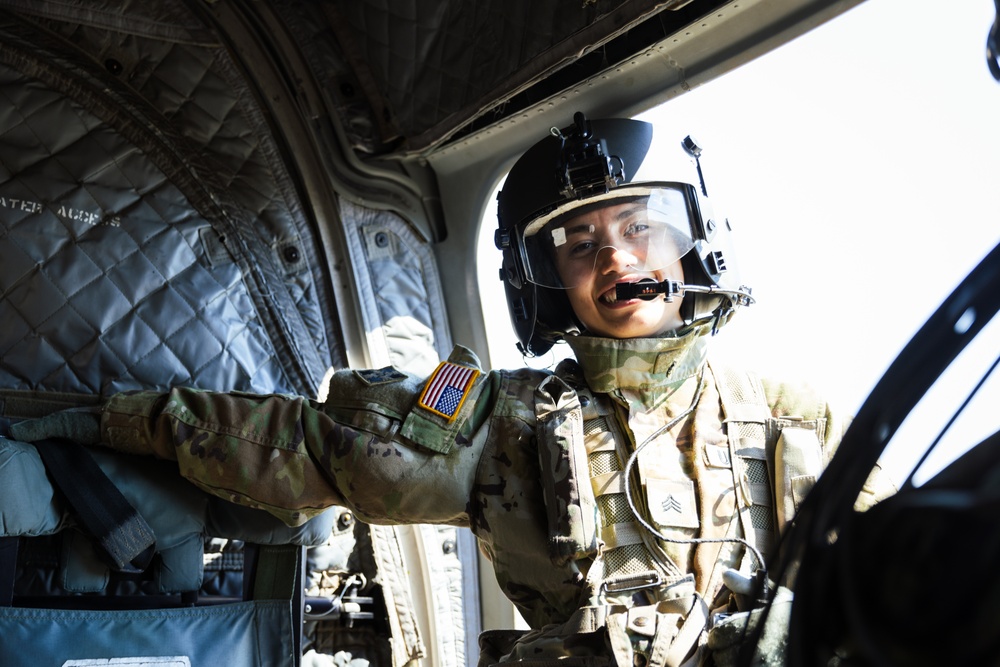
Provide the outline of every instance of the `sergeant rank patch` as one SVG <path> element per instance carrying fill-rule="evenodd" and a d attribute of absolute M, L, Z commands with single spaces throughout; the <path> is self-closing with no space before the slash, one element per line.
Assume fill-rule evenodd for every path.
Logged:
<path fill-rule="evenodd" d="M 354 370 L 356 376 L 368 385 L 378 385 L 401 381 L 407 377 L 405 374 L 397 370 L 391 366 L 387 366 L 380 369 L 376 369 Z"/>
<path fill-rule="evenodd" d="M 437 368 L 428 380 L 424 390 L 418 401 L 419 406 L 433 413 L 446 418 L 450 421 L 454 419 L 469 393 L 480 372 L 476 369 L 444 361 Z"/>

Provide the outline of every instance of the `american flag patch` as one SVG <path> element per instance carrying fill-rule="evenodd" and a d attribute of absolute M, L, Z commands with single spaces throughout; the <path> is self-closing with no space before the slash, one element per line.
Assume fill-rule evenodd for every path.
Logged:
<path fill-rule="evenodd" d="M 479 370 L 444 361 L 440 364 L 429 379 L 425 388 L 418 401 L 419 406 L 446 418 L 450 421 L 454 419 L 479 374 Z"/>

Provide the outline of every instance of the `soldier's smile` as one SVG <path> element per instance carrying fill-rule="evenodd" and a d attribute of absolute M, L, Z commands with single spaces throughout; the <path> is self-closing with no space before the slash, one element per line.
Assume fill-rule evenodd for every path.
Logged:
<path fill-rule="evenodd" d="M 630 284 L 641 281 L 637 280 L 630 280 L 619 280 L 614 282 L 611 287 L 602 293 L 598 298 L 599 301 L 608 306 L 615 307 L 623 306 L 627 304 L 645 300 L 636 298 L 626 299 L 619 299 L 617 293 L 617 286 L 620 284 Z"/>

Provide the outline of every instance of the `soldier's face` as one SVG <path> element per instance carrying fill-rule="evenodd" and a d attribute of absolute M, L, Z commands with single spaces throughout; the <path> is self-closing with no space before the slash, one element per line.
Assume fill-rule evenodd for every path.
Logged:
<path fill-rule="evenodd" d="M 620 282 L 636 282 L 644 278 L 683 281 L 683 273 L 679 259 L 662 268 L 641 270 L 636 266 L 657 266 L 655 259 L 648 257 L 648 253 L 672 251 L 661 247 L 646 246 L 628 237 L 635 233 L 645 207 L 634 203 L 625 203 L 591 211 L 575 218 L 564 224 L 566 239 L 555 254 L 556 267 L 565 285 L 574 285 L 567 289 L 567 296 L 576 315 L 591 334 L 604 337 L 621 338 L 651 337 L 679 328 L 682 324 L 679 298 L 669 303 L 660 297 L 651 300 L 633 299 L 618 302 L 615 297 L 615 287 Z"/>

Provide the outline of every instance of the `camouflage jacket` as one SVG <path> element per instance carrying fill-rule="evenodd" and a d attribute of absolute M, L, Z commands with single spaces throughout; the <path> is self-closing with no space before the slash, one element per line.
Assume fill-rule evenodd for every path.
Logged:
<path fill-rule="evenodd" d="M 535 631 L 534 653 L 555 656 L 627 651 L 596 632 L 604 614 L 579 611 L 632 606 L 635 593 L 617 593 L 603 582 L 611 577 L 652 571 L 662 587 L 690 580 L 708 601 L 720 590 L 722 566 L 739 566 L 745 554 L 736 542 L 694 546 L 653 539 L 623 513 L 622 465 L 638 445 L 652 438 L 636 457 L 637 482 L 632 503 L 667 537 L 744 535 L 757 529 L 745 517 L 761 496 L 738 463 L 735 479 L 732 451 L 739 443 L 762 444 L 745 434 L 728 433 L 719 392 L 718 369 L 705 364 L 705 338 L 694 334 L 680 338 L 617 341 L 579 337 L 571 341 L 580 364 L 564 363 L 557 373 L 528 369 L 481 373 L 475 355 L 459 346 L 428 380 L 389 369 L 335 372 L 323 403 L 296 397 L 214 393 L 180 388 L 164 394 L 138 392 L 113 396 L 102 413 L 102 439 L 115 449 L 178 461 L 181 474 L 206 491 L 244 505 L 262 508 L 295 525 L 333 504 L 351 507 L 364 521 L 376 523 L 444 523 L 471 527 L 493 564 L 500 586 Z M 769 384 L 763 391 L 771 415 L 813 432 L 827 460 L 845 427 L 810 391 Z M 583 449 L 616 454 L 618 469 L 598 470 Z M 609 563 L 616 550 L 624 562 Z M 655 590 L 646 601 L 658 605 Z"/>

